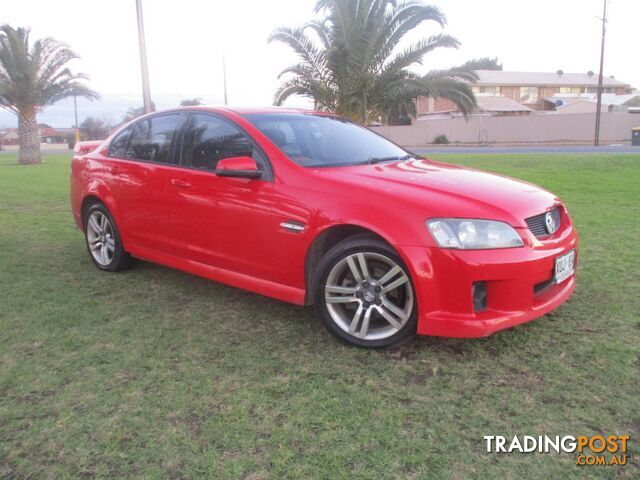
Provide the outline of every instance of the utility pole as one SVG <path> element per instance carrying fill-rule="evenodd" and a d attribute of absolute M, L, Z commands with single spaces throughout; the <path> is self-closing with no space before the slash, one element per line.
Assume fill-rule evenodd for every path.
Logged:
<path fill-rule="evenodd" d="M 226 67 L 225 56 L 223 53 L 222 57 L 223 77 L 224 100 L 224 105 L 228 104 L 227 88 Z"/>
<path fill-rule="evenodd" d="M 595 147 L 599 146 L 600 126 L 602 98 L 603 82 L 603 70 L 605 46 L 606 24 L 607 20 L 606 19 L 607 0 L 603 0 L 602 32 L 601 41 L 600 64 L 597 97 L 597 105 L 595 131 L 594 144 Z"/>
<path fill-rule="evenodd" d="M 74 104 L 75 124 L 75 143 L 77 143 L 80 141 L 80 137 L 78 119 L 77 100 L 77 96 L 75 95 L 73 96 L 74 100 Z"/>
<path fill-rule="evenodd" d="M 151 97 L 150 93 L 148 68 L 146 52 L 146 48 L 143 17 L 142 6 L 141 0 L 136 0 L 137 18 L 139 42 L 140 56 L 142 78 L 143 100 L 145 113 L 148 113 L 152 111 Z"/>

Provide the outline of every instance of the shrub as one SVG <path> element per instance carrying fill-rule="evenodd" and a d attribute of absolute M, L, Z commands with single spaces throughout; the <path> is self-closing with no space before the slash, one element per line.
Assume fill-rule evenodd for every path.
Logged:
<path fill-rule="evenodd" d="M 433 141 L 434 144 L 448 144 L 450 143 L 447 136 L 445 134 L 441 134 L 437 136 L 436 136 Z"/>

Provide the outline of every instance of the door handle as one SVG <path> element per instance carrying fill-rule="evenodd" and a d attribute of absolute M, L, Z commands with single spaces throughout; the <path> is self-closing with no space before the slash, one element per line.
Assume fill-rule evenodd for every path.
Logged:
<path fill-rule="evenodd" d="M 190 188 L 191 186 L 191 184 L 185 180 L 181 179 L 171 179 L 171 184 L 174 186 L 181 188 Z"/>
<path fill-rule="evenodd" d="M 122 169 L 116 166 L 108 166 L 106 169 L 106 171 L 112 174 L 116 175 L 122 173 Z"/>

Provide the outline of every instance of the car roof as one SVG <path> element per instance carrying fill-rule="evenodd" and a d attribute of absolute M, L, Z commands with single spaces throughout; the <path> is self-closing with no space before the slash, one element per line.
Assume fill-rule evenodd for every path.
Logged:
<path fill-rule="evenodd" d="M 228 106 L 208 105 L 201 105 L 199 106 L 192 106 L 178 107 L 165 110 L 158 110 L 158 112 L 171 110 L 176 111 L 193 110 L 219 112 L 231 112 L 239 115 L 252 114 L 308 114 L 333 115 L 333 114 L 326 112 L 315 111 L 311 109 L 300 108 L 280 107 L 275 106 L 267 107 Z"/>

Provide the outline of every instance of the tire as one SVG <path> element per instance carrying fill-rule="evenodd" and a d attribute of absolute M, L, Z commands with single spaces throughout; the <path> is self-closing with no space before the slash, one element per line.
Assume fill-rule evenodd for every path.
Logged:
<path fill-rule="evenodd" d="M 316 269 L 312 285 L 314 305 L 318 318 L 331 333 L 346 343 L 364 347 L 378 348 L 401 344 L 415 336 L 418 316 L 415 292 L 409 272 L 399 255 L 387 243 L 367 234 L 350 237 L 335 245 L 323 256 Z"/>
<path fill-rule="evenodd" d="M 83 221 L 86 245 L 90 257 L 95 265 L 100 269 L 104 271 L 113 272 L 125 269 L 130 267 L 132 263 L 132 258 L 124 249 L 119 231 L 115 222 L 112 216 L 106 207 L 101 203 L 94 203 L 88 207 L 84 213 Z"/>

